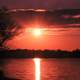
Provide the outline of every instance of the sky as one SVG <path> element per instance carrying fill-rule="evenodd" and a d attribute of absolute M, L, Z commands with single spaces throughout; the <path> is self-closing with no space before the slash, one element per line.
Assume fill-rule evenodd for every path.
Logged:
<path fill-rule="evenodd" d="M 41 50 L 48 49 L 53 50 L 54 48 L 54 50 L 58 49 L 65 50 L 73 50 L 79 48 L 80 48 L 80 28 L 66 28 L 68 29 L 62 28 L 52 28 L 54 29 L 50 28 L 52 29 L 48 28 L 39 28 L 41 29 L 41 33 L 42 34 L 38 35 L 38 32 L 35 32 L 34 34 L 34 29 L 36 28 L 34 28 L 30 31 L 26 28 L 23 33 L 23 34 L 20 35 L 14 38 L 7 43 L 8 46 L 10 46 L 10 48 L 15 49 L 19 48 L 24 49 L 36 49 L 34 50 L 41 49 Z"/>
<path fill-rule="evenodd" d="M 9 6 L 7 7 L 11 9 L 14 8 L 20 8 L 18 9 L 23 8 L 29 8 L 27 9 L 31 8 L 38 9 L 38 8 L 51 9 L 57 9 L 70 8 L 80 8 L 80 0 L 0 0 L 0 6 Z"/>
<path fill-rule="evenodd" d="M 43 49 L 41 50 L 46 49 L 57 49 L 68 50 L 72 50 L 78 48 L 80 48 L 80 28 L 66 28 L 68 29 L 63 28 L 59 29 L 60 28 L 54 29 L 52 29 L 48 28 L 48 29 L 44 26 L 45 28 L 42 30 L 41 35 L 37 36 L 35 36 L 33 30 L 29 32 L 26 28 L 23 32 L 24 33 L 14 38 L 7 43 L 7 45 L 11 47 L 13 49 L 19 48 L 26 49 Z M 0 0 L 0 6 L 6 6 L 10 9 L 18 9 L 23 8 L 32 9 L 30 8 L 39 9 L 49 9 L 47 10 L 52 9 L 72 9 L 76 8 L 74 9 L 80 8 L 80 0 Z M 34 25 L 33 25 L 34 27 L 36 26 Z"/>

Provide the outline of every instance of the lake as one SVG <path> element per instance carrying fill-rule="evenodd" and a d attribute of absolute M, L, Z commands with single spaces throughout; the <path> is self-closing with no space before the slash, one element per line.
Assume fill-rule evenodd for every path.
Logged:
<path fill-rule="evenodd" d="M 17 78 L 21 80 L 80 80 L 80 59 L 75 58 L 75 59 L 73 58 L 69 59 L 71 58 L 67 58 L 55 59 L 57 58 L 49 59 L 44 59 L 37 58 L 33 59 L 7 59 L 6 58 L 5 63 L 3 67 L 4 73 L 6 77 L 15 78 Z"/>

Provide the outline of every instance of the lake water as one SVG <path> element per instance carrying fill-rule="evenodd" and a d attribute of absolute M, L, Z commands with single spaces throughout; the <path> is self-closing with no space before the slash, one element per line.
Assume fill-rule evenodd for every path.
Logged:
<path fill-rule="evenodd" d="M 80 80 L 80 59 L 41 59 L 37 58 L 35 59 L 9 59 L 5 60 L 5 63 L 3 67 L 4 72 L 7 77 L 16 78 L 20 79 L 21 80 Z"/>

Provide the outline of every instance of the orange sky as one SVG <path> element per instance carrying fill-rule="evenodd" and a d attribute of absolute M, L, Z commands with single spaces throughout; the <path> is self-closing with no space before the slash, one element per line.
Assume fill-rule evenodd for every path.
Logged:
<path fill-rule="evenodd" d="M 24 33 L 20 35 L 9 41 L 8 40 L 7 46 L 8 44 L 11 48 L 16 49 L 16 48 L 29 49 L 43 49 L 41 50 L 46 49 L 57 49 L 68 50 L 72 50 L 78 48 L 80 48 L 80 41 L 79 43 L 80 39 L 80 29 L 78 28 L 42 28 L 42 34 L 38 36 L 33 35 L 33 31 L 29 31 L 27 27 L 23 32 Z"/>

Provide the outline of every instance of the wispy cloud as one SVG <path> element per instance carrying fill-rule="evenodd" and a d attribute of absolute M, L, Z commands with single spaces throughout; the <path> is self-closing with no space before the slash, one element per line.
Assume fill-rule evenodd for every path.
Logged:
<path fill-rule="evenodd" d="M 58 36 L 63 36 L 61 35 L 68 36 L 80 36 L 80 29 L 78 28 L 74 29 L 76 28 L 39 28 L 42 32 L 43 35 Z M 24 32 L 24 34 L 27 33 L 27 35 L 31 34 L 33 30 L 34 29 L 36 28 L 26 28 Z"/>

